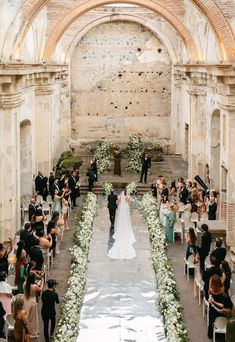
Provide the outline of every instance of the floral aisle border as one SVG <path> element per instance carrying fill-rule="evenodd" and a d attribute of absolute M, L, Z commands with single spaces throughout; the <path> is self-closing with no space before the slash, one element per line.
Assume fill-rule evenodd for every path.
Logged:
<path fill-rule="evenodd" d="M 132 133 L 133 134 L 130 134 L 128 138 L 127 153 L 128 164 L 125 170 L 135 173 L 140 173 L 141 167 L 141 159 L 143 155 L 144 151 L 144 144 L 142 140 L 141 141 L 141 135 Z"/>
<path fill-rule="evenodd" d="M 79 313 L 83 301 L 86 282 L 86 275 L 88 256 L 89 248 L 92 235 L 92 228 L 96 210 L 96 196 L 92 193 L 88 193 L 85 199 L 78 222 L 75 228 L 74 240 L 75 244 L 71 251 L 72 259 L 70 273 L 68 281 L 68 286 L 63 302 L 61 315 L 57 324 L 55 334 L 53 340 L 55 342 L 75 342 L 79 331 Z"/>
<path fill-rule="evenodd" d="M 96 150 L 95 154 L 97 161 L 97 166 L 99 175 L 100 174 L 104 173 L 105 171 L 109 171 L 111 168 L 111 163 L 112 157 L 111 150 L 113 145 L 111 141 L 107 139 L 103 138 L 99 143 Z"/>
<path fill-rule="evenodd" d="M 172 266 L 166 254 L 166 248 L 165 233 L 160 223 L 157 212 L 156 203 L 156 199 L 149 193 L 144 195 L 142 199 L 139 203 L 143 216 L 147 224 L 150 236 L 152 257 L 152 262 L 155 270 L 157 286 L 157 305 L 159 310 L 163 317 L 167 342 L 187 342 L 188 340 L 187 331 L 184 323 L 182 309 L 180 302 Z"/>
<path fill-rule="evenodd" d="M 111 182 L 107 181 L 103 183 L 103 187 L 102 190 L 103 194 L 107 196 L 110 195 L 111 191 L 113 190 L 113 186 Z"/>
<path fill-rule="evenodd" d="M 132 195 L 136 195 L 137 193 L 137 184 L 134 182 L 130 182 L 132 183 L 128 183 L 126 186 L 126 191 L 127 195 L 131 196 Z"/>

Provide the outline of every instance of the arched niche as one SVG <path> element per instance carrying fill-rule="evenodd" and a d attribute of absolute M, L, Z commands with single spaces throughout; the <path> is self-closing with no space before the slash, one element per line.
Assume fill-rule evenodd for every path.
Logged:
<path fill-rule="evenodd" d="M 29 120 L 25 120 L 20 123 L 20 194 L 21 198 L 25 195 L 31 195 L 32 193 L 32 173 L 33 175 L 32 168 L 32 130 L 31 123 Z"/>
<path fill-rule="evenodd" d="M 212 114 L 211 119 L 211 140 L 210 153 L 211 157 L 210 168 L 210 178 L 211 188 L 215 188 L 218 192 L 220 189 L 220 148 L 221 144 L 220 139 L 220 130 L 221 132 L 220 123 L 220 110 L 216 109 Z"/>

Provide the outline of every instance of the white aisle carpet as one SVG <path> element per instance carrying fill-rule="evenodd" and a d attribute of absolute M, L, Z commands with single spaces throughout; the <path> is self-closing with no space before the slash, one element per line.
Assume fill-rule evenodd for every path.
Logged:
<path fill-rule="evenodd" d="M 107 204 L 100 196 L 97 213 L 94 224 L 94 233 L 90 248 L 87 281 L 87 288 L 85 297 L 81 312 L 80 323 L 80 331 L 76 342 L 151 342 L 166 341 L 164 331 L 161 315 L 158 313 L 155 305 L 156 293 L 154 271 L 151 264 L 149 238 L 148 232 L 137 209 L 132 210 L 132 224 L 136 239 L 134 246 L 137 256 L 131 260 L 112 260 L 107 255 L 108 248 L 110 248 L 112 241 L 109 236 L 109 229 L 110 225 L 109 221 Z"/>

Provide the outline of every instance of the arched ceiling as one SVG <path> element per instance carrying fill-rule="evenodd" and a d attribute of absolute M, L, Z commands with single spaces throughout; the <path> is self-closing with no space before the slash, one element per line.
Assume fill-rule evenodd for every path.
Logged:
<path fill-rule="evenodd" d="M 217 4 L 212 0 L 190 0 L 200 11 L 206 19 L 213 31 L 216 37 L 222 60 L 227 61 L 235 61 L 235 42 L 233 33 L 226 19 Z M 196 48 L 189 31 L 183 24 L 179 15 L 179 13 L 175 14 L 175 10 L 177 1 L 175 0 L 162 1 L 152 0 L 125 0 L 121 2 L 142 6 L 149 8 L 166 18 L 171 25 L 178 31 L 186 45 L 192 60 L 195 61 L 199 59 L 197 53 Z M 50 60 L 50 58 L 57 42 L 71 23 L 81 15 L 92 9 L 106 4 L 119 3 L 121 1 L 113 0 L 77 0 L 75 3 L 79 5 L 71 11 L 64 18 L 59 18 L 59 22 L 53 28 L 49 34 L 44 55 L 47 60 Z M 13 55 L 17 54 L 17 52 L 29 28 L 36 16 L 44 6 L 47 6 L 50 2 L 50 0 L 25 0 L 20 9 L 17 15 L 22 17 L 21 23 L 16 40 L 12 43 L 14 43 Z M 64 1 L 64 6 L 69 3 L 71 1 Z M 13 22 L 8 31 L 14 26 L 14 22 Z"/>

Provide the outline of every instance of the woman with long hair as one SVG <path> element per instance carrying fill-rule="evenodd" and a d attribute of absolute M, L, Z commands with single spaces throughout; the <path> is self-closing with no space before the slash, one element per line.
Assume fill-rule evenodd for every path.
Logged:
<path fill-rule="evenodd" d="M 194 228 L 190 227 L 189 230 L 189 231 L 186 236 L 186 242 L 188 245 L 186 253 L 186 258 L 187 260 L 189 256 L 192 255 L 196 256 L 196 246 L 197 238 L 194 231 Z"/>
<path fill-rule="evenodd" d="M 18 247 L 16 253 L 16 257 L 15 274 L 15 284 L 18 288 L 18 293 L 21 294 L 23 293 L 23 285 L 25 278 L 25 267 L 27 260 L 27 254 L 24 248 L 25 244 L 23 243 L 25 242 L 20 240 L 17 245 L 18 245 Z"/>
<path fill-rule="evenodd" d="M 39 324 L 38 311 L 36 297 L 37 293 L 39 293 L 43 290 L 44 282 L 44 278 L 42 278 L 40 286 L 39 286 L 35 283 L 36 277 L 34 273 L 30 272 L 28 275 L 26 280 L 24 284 L 24 294 L 25 310 L 27 314 L 27 320 L 30 337 L 38 337 L 39 335 Z"/>
<path fill-rule="evenodd" d="M 231 270 L 227 261 L 225 260 L 223 260 L 220 266 L 221 267 L 222 275 L 221 280 L 224 286 L 224 292 L 228 294 L 228 291 L 230 287 L 231 277 Z"/>
<path fill-rule="evenodd" d="M 24 309 L 24 299 L 23 295 L 17 295 L 14 302 L 13 303 L 13 317 L 15 321 L 14 325 L 14 329 L 15 341 L 18 342 L 29 342 L 30 338 L 29 339 L 29 334 L 27 326 L 27 315 L 25 310 Z"/>
<path fill-rule="evenodd" d="M 215 274 L 210 278 L 209 287 L 209 297 L 208 301 L 210 305 L 209 316 L 208 333 L 208 337 L 211 338 L 213 337 L 213 325 L 216 318 L 220 316 L 224 316 L 228 309 L 232 309 L 233 305 L 231 300 L 229 296 L 224 292 L 224 287 L 220 277 L 216 274 Z"/>

